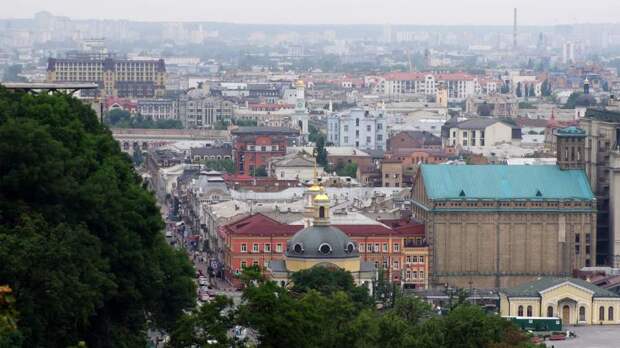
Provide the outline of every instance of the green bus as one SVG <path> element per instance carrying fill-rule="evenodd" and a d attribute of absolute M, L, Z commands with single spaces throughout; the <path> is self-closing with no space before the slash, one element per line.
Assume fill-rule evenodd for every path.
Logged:
<path fill-rule="evenodd" d="M 533 317 L 507 316 L 503 317 L 509 320 L 515 324 L 522 329 L 528 331 L 550 331 L 562 331 L 562 320 L 557 317 Z"/>

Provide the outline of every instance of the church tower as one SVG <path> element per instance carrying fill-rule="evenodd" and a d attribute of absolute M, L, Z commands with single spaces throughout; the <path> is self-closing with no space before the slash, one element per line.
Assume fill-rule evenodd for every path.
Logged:
<path fill-rule="evenodd" d="M 295 82 L 296 94 L 296 99 L 295 110 L 294 114 L 292 118 L 293 123 L 292 128 L 299 130 L 302 139 L 302 143 L 306 143 L 308 139 L 309 129 L 308 122 L 309 116 L 306 108 L 305 97 L 305 86 L 304 81 L 300 80 Z"/>
<path fill-rule="evenodd" d="M 330 213 L 330 204 L 328 195 L 324 192 L 323 188 L 320 193 L 314 197 L 314 216 L 313 225 L 318 226 L 328 226 L 330 223 L 329 215 Z"/>
<path fill-rule="evenodd" d="M 557 144 L 556 145 L 557 150 L 556 153 L 557 163 L 562 170 L 573 169 L 585 169 L 585 142 L 586 134 L 584 130 L 573 126 L 569 127 L 557 129 L 555 131 Z"/>

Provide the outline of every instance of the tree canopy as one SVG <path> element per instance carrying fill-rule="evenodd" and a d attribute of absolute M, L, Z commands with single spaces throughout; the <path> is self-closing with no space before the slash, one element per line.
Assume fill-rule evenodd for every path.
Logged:
<path fill-rule="evenodd" d="M 478 306 L 460 303 L 444 316 L 439 316 L 432 311 L 429 304 L 416 296 L 399 296 L 389 308 L 377 310 L 372 301 L 365 303 L 356 302 L 353 296 L 356 288 L 351 275 L 343 270 L 318 267 L 292 274 L 292 286 L 290 290 L 256 275 L 254 270 L 248 275 L 241 303 L 237 308 L 220 298 L 183 317 L 177 329 L 172 332 L 172 347 L 186 347 L 195 344 L 203 347 L 206 338 L 218 341 L 212 346 L 231 347 L 239 343 L 223 333 L 238 325 L 248 328 L 254 333 L 258 347 L 366 347 L 409 347 L 413 348 L 444 347 L 474 348 L 485 347 L 534 347 L 525 335 L 510 322 L 493 314 L 487 314 Z"/>
<path fill-rule="evenodd" d="M 147 324 L 169 330 L 184 310 L 195 305 L 194 270 L 185 254 L 175 251 L 165 243 L 162 231 L 163 222 L 152 194 L 146 190 L 139 176 L 134 172 L 130 158 L 122 152 L 108 129 L 99 123 L 93 111 L 79 100 L 65 95 L 36 95 L 10 92 L 0 87 L 0 266 L 0 284 L 7 284 L 13 291 L 19 333 L 24 337 L 23 347 L 68 347 L 83 341 L 90 347 L 136 347 L 145 345 Z"/>
<path fill-rule="evenodd" d="M 150 118 L 146 118 L 141 115 L 132 116 L 127 110 L 113 109 L 106 113 L 104 120 L 105 123 L 112 127 L 123 128 L 132 128 L 155 129 L 182 129 L 183 126 L 180 120 L 167 119 L 153 120 Z"/>

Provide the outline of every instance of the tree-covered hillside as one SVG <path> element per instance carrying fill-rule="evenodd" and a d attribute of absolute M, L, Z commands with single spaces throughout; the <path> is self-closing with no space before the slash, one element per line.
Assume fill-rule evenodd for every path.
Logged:
<path fill-rule="evenodd" d="M 128 157 L 122 153 L 108 129 L 99 123 L 90 108 L 77 99 L 61 95 L 34 95 L 10 92 L 0 87 L 0 285 L 8 285 L 13 291 L 19 333 L 24 347 L 66 347 L 84 341 L 90 347 L 144 347 L 146 343 L 145 331 L 149 322 L 153 327 L 170 328 L 184 310 L 194 306 L 193 269 L 186 256 L 166 245 L 162 232 L 163 223 L 154 198 L 143 186 Z"/>

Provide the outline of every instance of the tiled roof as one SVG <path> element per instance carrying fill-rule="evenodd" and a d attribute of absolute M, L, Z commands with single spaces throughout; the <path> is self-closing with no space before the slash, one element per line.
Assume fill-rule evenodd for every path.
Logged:
<path fill-rule="evenodd" d="M 620 296 L 608 290 L 602 288 L 584 280 L 578 278 L 560 277 L 543 277 L 531 282 L 527 283 L 517 287 L 508 289 L 503 289 L 501 292 L 505 293 L 508 297 L 540 297 L 540 292 L 563 283 L 570 283 L 579 287 L 585 288 L 593 292 L 593 297 L 613 297 L 620 298 Z"/>
<path fill-rule="evenodd" d="M 420 167 L 427 195 L 431 200 L 444 199 L 567 199 L 590 200 L 594 199 L 589 183 L 584 171 L 580 170 L 562 170 L 557 166 L 541 165 L 433 165 L 424 164 Z"/>

